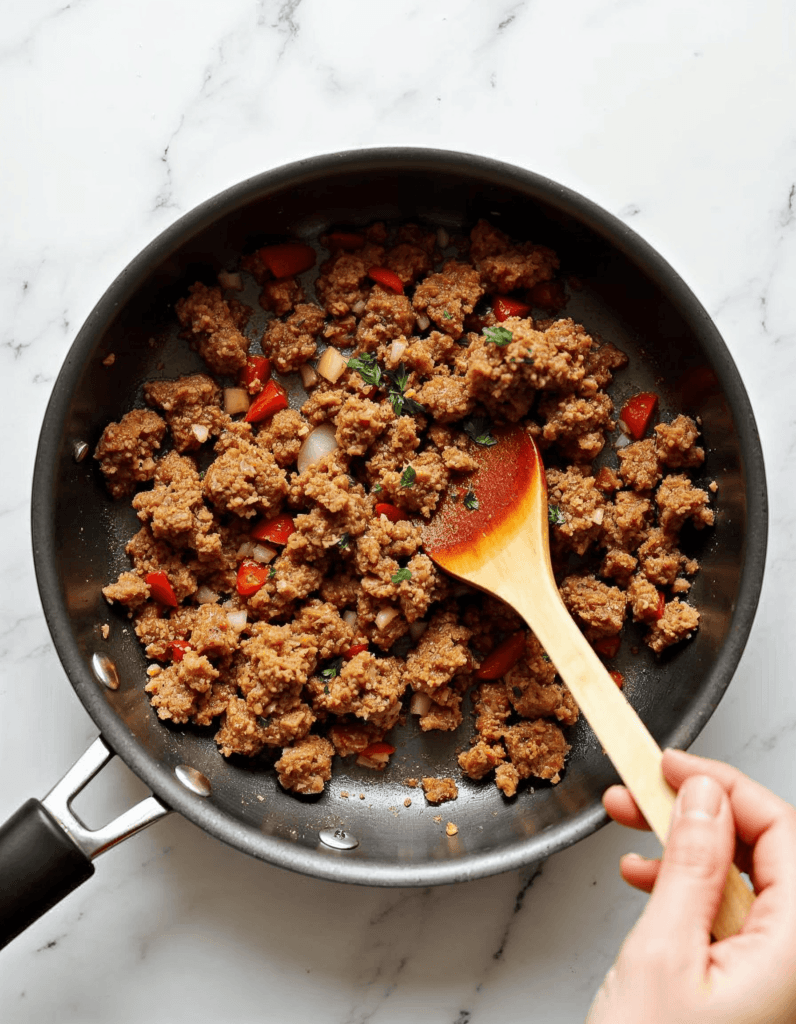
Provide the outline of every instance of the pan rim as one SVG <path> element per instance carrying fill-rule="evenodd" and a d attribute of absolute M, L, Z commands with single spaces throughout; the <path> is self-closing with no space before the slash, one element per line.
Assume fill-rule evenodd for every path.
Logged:
<path fill-rule="evenodd" d="M 751 405 L 739 372 L 719 331 L 687 284 L 666 260 L 630 227 L 583 195 L 533 171 L 483 156 L 433 148 L 385 147 L 320 154 L 274 168 L 231 186 L 191 209 L 152 240 L 118 275 L 93 308 L 68 351 L 47 406 L 34 463 L 31 518 L 34 565 L 43 610 L 58 656 L 75 691 L 110 747 L 162 801 L 219 840 L 275 866 L 334 881 L 383 886 L 421 886 L 455 883 L 515 869 L 545 858 L 594 832 L 609 820 L 600 805 L 587 809 L 563 824 L 494 851 L 468 854 L 453 861 L 422 863 L 346 859 L 344 855 L 305 848 L 265 834 L 236 820 L 219 808 L 186 790 L 159 760 L 152 757 L 105 699 L 76 644 L 61 594 L 53 540 L 54 484 L 62 440 L 51 428 L 65 421 L 72 394 L 72 379 L 95 346 L 98 331 L 141 285 L 153 266 L 214 222 L 242 205 L 290 184 L 308 183 L 324 174 L 376 169 L 443 170 L 518 189 L 531 200 L 537 198 L 582 223 L 619 250 L 650 278 L 699 336 L 736 416 L 743 475 L 747 489 L 749 522 L 737 600 L 729 633 L 702 686 L 704 698 L 662 741 L 667 746 L 688 747 L 707 722 L 730 683 L 749 636 L 762 585 L 768 534 L 767 494 L 762 449 Z"/>

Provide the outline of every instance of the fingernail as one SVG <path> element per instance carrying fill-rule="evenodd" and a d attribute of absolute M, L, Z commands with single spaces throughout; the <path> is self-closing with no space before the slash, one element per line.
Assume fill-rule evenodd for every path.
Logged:
<path fill-rule="evenodd" d="M 723 790 L 715 780 L 708 776 L 701 775 L 691 777 L 684 782 L 679 791 L 678 797 L 679 809 L 682 816 L 692 818 L 709 820 L 716 817 L 720 809 Z"/>

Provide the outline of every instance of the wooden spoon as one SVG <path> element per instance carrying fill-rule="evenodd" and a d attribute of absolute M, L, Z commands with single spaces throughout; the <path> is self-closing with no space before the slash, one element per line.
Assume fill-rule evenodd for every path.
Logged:
<path fill-rule="evenodd" d="M 662 775 L 660 748 L 613 680 L 570 615 L 559 594 L 550 561 L 547 489 L 542 461 L 534 441 L 521 426 L 492 429 L 497 444 L 478 447 L 474 454 L 479 465 L 468 482 L 469 492 L 465 495 L 449 491 L 424 531 L 424 550 L 446 572 L 502 599 L 521 615 L 543 646 L 652 829 L 664 844 L 668 833 L 675 794 Z M 722 903 L 713 926 L 713 935 L 720 939 L 738 932 L 755 897 L 733 864 L 730 870 Z"/>

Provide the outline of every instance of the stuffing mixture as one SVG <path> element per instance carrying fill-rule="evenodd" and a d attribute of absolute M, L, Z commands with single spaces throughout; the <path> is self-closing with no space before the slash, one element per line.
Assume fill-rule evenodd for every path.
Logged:
<path fill-rule="evenodd" d="M 240 271 L 221 273 L 218 285 L 196 282 L 175 308 L 183 335 L 203 359 L 209 372 L 146 384 L 141 407 L 107 426 L 94 453 L 113 499 L 131 499 L 142 526 L 125 548 L 132 566 L 102 591 L 110 603 L 124 606 L 151 663 L 145 688 L 160 719 L 213 727 L 221 755 L 263 756 L 285 789 L 301 794 L 319 794 L 330 779 L 335 755 L 381 771 L 395 752 L 390 733 L 411 713 L 424 731 L 452 731 L 461 726 L 463 696 L 471 692 L 476 736 L 457 759 L 462 773 L 475 781 L 489 776 L 507 798 L 515 795 L 523 779 L 559 781 L 579 709 L 534 635 L 508 606 L 447 578 L 423 551 L 422 527 L 450 485 L 466 493 L 476 446 L 494 444 L 493 424 L 523 422 L 545 454 L 553 559 L 564 603 L 609 667 L 628 619 L 644 624 L 646 643 L 657 653 L 692 636 L 700 615 L 685 599 L 699 564 L 680 550 L 679 531 L 713 524 L 709 495 L 688 476 L 704 460 L 697 423 L 683 415 L 656 425 L 656 395 L 636 394 L 617 412 L 606 388 L 627 360 L 623 353 L 562 314 L 567 298 L 556 254 L 544 246 L 514 241 L 483 220 L 465 238 L 413 225 L 332 232 L 313 247 L 296 241 L 270 245 L 242 258 Z M 268 319 L 258 347 L 246 332 L 252 311 L 237 298 L 246 274 L 254 277 Z M 428 802 L 456 799 L 457 783 L 447 778 L 421 780 Z M 295 409 L 273 373 L 300 376 L 305 397 Z"/>

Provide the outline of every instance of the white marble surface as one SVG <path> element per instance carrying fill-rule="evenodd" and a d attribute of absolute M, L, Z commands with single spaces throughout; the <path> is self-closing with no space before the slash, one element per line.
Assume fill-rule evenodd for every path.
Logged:
<path fill-rule="evenodd" d="M 363 0 L 14 0 L 4 6 L 0 42 L 0 369 L 4 384 L 0 554 L 4 586 L 0 592 L 0 820 L 29 795 L 43 795 L 97 733 L 59 668 L 41 612 L 29 550 L 29 494 L 36 439 L 53 379 L 80 325 L 108 284 L 141 247 L 193 205 L 242 178 L 306 155 L 361 146 L 404 144 L 467 150 L 521 164 L 574 187 L 630 222 L 682 273 L 715 318 L 744 377 L 758 418 L 767 462 L 771 507 L 769 564 L 756 624 L 733 685 L 694 749 L 733 762 L 793 801 L 796 635 L 791 625 L 796 454 L 793 382 L 796 371 L 796 67 L 792 52 L 794 14 L 786 0 L 638 0 L 367 2 Z M 594 990 L 644 903 L 617 879 L 619 853 L 656 846 L 611 826 L 551 860 L 533 881 L 518 873 L 427 891 L 350 888 L 299 877 L 246 858 L 174 816 L 99 860 L 94 879 L 0 954 L 0 1017 L 9 1024 L 293 1020 L 338 1024 L 423 1021 L 429 1024 L 582 1020 Z M 117 765 L 92 795 L 96 813 L 129 803 L 144 787 Z"/>

